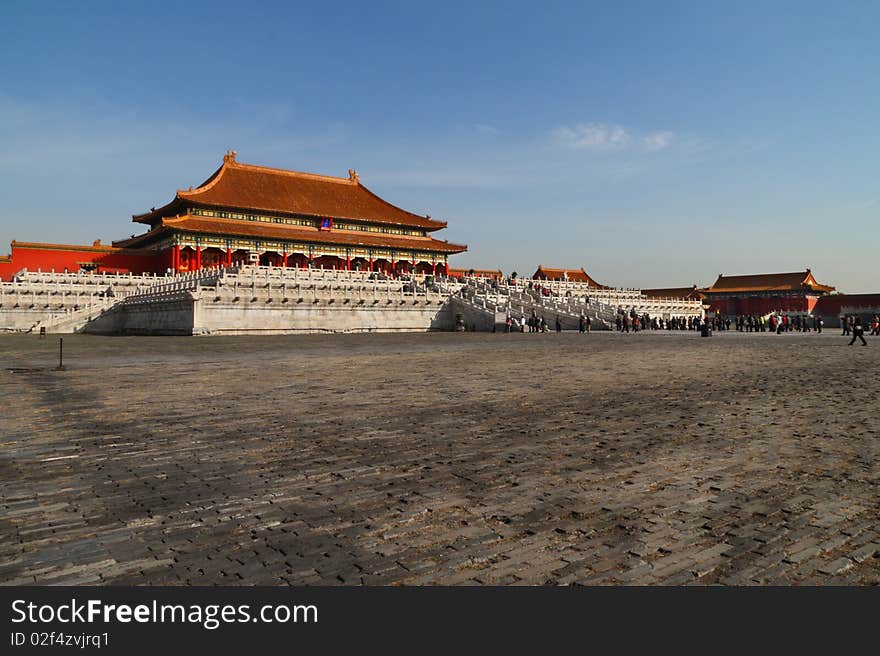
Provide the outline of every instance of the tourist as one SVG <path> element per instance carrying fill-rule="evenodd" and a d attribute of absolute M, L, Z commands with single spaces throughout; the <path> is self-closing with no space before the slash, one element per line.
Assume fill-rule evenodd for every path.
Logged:
<path fill-rule="evenodd" d="M 586 327 L 586 332 L 589 334 L 591 331 L 591 318 L 588 316 L 585 317 Z"/>
<path fill-rule="evenodd" d="M 560 318 L 557 314 L 555 321 L 555 329 L 557 333 L 561 333 L 562 329 L 562 325 L 560 319 Z"/>
<path fill-rule="evenodd" d="M 872 319 L 872 325 L 871 336 L 880 336 L 880 315 L 874 315 Z"/>
<path fill-rule="evenodd" d="M 864 330 L 862 326 L 860 317 L 856 316 L 852 327 L 852 331 L 853 335 L 849 345 L 853 345 L 856 339 L 860 339 L 863 345 L 867 345 L 867 343 L 863 336 Z"/>
<path fill-rule="evenodd" d="M 822 331 L 824 324 L 824 319 L 820 315 L 817 319 L 817 323 L 816 332 L 820 334 L 822 333 Z"/>
<path fill-rule="evenodd" d="M 850 317 L 841 314 L 840 318 L 840 322 L 842 329 L 842 336 L 848 336 L 850 332 Z"/>
<path fill-rule="evenodd" d="M 585 333 L 586 326 L 585 317 L 582 312 L 579 317 L 579 323 L 578 325 L 579 331 L 582 334 Z"/>

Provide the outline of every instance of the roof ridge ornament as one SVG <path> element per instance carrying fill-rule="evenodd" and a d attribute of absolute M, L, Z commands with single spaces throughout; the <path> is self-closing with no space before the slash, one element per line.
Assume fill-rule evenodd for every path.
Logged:
<path fill-rule="evenodd" d="M 351 168 L 348 170 L 349 176 L 349 181 L 353 183 L 359 183 L 359 175 L 355 169 Z"/>
<path fill-rule="evenodd" d="M 224 164 L 233 163 L 236 161 L 237 151 L 227 149 L 226 154 L 225 153 L 223 160 Z"/>

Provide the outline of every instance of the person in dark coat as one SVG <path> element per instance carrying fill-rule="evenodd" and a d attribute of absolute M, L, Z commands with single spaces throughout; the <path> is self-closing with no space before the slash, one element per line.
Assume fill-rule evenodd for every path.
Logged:
<path fill-rule="evenodd" d="M 853 336 L 848 345 L 853 345 L 856 339 L 860 339 L 863 345 L 868 345 L 864 337 L 864 330 L 861 321 L 860 317 L 855 317 L 852 329 Z"/>

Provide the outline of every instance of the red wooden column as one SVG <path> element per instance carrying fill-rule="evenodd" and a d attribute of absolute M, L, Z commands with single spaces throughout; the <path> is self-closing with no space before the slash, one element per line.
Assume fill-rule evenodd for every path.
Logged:
<path fill-rule="evenodd" d="M 346 270 L 349 271 L 351 270 L 351 262 L 350 257 L 347 256 L 346 261 Z"/>
<path fill-rule="evenodd" d="M 195 270 L 201 270 L 201 247 L 197 245 L 195 248 L 196 257 L 195 266 Z"/>
<path fill-rule="evenodd" d="M 369 259 L 369 269 L 371 272 L 374 271 L 374 264 L 372 256 Z"/>
<path fill-rule="evenodd" d="M 281 267 L 286 267 L 287 265 L 287 255 L 286 250 L 282 251 L 281 258 Z"/>
<path fill-rule="evenodd" d="M 436 276 L 437 266 L 436 262 L 432 263 L 432 275 Z"/>
<path fill-rule="evenodd" d="M 232 265 L 232 252 L 231 248 L 227 248 L 226 251 L 226 266 L 229 267 Z"/>
<path fill-rule="evenodd" d="M 175 273 L 179 273 L 180 261 L 180 246 L 176 243 L 172 248 L 172 269 Z"/>

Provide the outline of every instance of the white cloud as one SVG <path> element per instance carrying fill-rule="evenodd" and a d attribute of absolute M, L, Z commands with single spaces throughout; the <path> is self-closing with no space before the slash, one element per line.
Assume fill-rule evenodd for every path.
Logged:
<path fill-rule="evenodd" d="M 564 126 L 554 130 L 554 136 L 557 141 L 572 149 L 597 151 L 601 152 L 618 151 L 635 148 L 651 152 L 659 151 L 670 146 L 674 139 L 674 133 L 667 131 L 662 131 L 641 135 L 635 134 L 620 125 L 594 122 L 578 124 L 574 126 Z"/>
<path fill-rule="evenodd" d="M 555 136 L 568 146 L 575 149 L 598 150 L 619 150 L 627 146 L 631 140 L 631 136 L 622 126 L 599 123 L 585 123 L 569 127 L 561 127 L 555 131 Z"/>
<path fill-rule="evenodd" d="M 674 133 L 667 131 L 663 131 L 646 135 L 642 139 L 642 144 L 645 149 L 651 152 L 661 150 L 671 145 L 674 138 Z"/>

